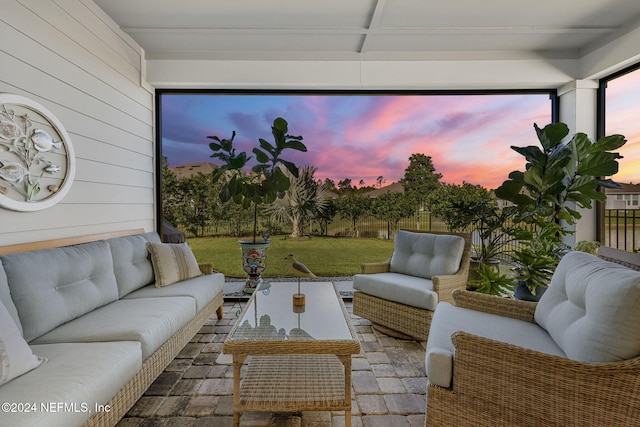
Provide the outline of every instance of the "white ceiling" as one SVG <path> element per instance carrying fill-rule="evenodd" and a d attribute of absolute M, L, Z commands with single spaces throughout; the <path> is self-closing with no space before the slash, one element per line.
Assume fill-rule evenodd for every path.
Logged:
<path fill-rule="evenodd" d="M 94 0 L 108 15 L 145 50 L 147 59 L 199 59 L 378 60 L 484 58 L 506 58 L 528 55 L 553 58 L 579 58 L 640 25 L 640 0 L 305 0 Z"/>

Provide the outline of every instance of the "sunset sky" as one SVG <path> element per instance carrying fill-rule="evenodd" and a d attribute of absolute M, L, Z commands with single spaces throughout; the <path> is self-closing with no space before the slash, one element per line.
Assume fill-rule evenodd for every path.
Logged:
<path fill-rule="evenodd" d="M 171 167 L 194 162 L 211 161 L 208 134 L 228 138 L 235 129 L 238 150 L 250 152 L 260 137 L 272 141 L 270 127 L 275 117 L 283 117 L 289 122 L 289 134 L 303 136 L 308 153 L 291 153 L 284 157 L 302 165 L 310 164 L 317 167 L 316 179 L 332 178 L 335 182 L 349 177 L 355 185 L 361 180 L 372 186 L 380 175 L 389 184 L 403 177 L 411 153 L 422 153 L 432 157 L 436 171 L 443 175 L 442 182 L 460 184 L 464 181 L 494 189 L 504 181 L 510 171 L 524 168 L 524 159 L 509 146 L 537 145 L 533 123 L 543 126 L 551 122 L 551 102 L 546 94 L 437 96 L 431 95 L 370 96 L 302 95 L 195 95 L 162 94 L 162 133 L 163 155 L 167 157 Z M 609 86 L 607 133 L 622 133 L 636 142 L 626 148 L 620 173 L 615 180 L 640 183 L 640 122 L 638 118 L 639 104 L 632 105 L 632 100 L 640 99 L 640 71 L 637 78 L 617 81 Z M 635 129 L 624 129 L 630 123 Z"/>

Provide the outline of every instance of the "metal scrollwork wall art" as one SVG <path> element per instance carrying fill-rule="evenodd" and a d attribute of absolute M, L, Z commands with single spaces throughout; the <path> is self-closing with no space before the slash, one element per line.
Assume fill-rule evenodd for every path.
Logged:
<path fill-rule="evenodd" d="M 39 103 L 20 95 L 0 93 L 0 207 L 17 211 L 35 211 L 52 207 L 62 199 L 70 189 L 75 173 L 75 156 L 69 135 L 55 116 Z"/>

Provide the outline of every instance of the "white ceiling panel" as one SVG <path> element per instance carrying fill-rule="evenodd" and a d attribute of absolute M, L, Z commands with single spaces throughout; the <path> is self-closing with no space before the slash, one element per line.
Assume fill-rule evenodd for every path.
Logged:
<path fill-rule="evenodd" d="M 548 55 L 570 58 L 585 54 L 606 42 L 640 26 L 640 0 L 539 0 L 530 2 L 511 0 L 324 0 L 94 0 L 106 13 L 145 50 L 147 59 L 205 59 L 231 57 L 235 59 L 317 59 L 316 52 L 324 60 L 340 59 L 381 60 L 398 58 L 398 53 L 412 54 L 415 59 L 439 52 L 467 52 L 470 56 L 482 52 L 493 52 L 500 55 Z"/>

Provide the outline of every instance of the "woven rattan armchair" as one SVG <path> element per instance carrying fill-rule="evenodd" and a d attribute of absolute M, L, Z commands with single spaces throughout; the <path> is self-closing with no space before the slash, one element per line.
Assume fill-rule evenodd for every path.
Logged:
<path fill-rule="evenodd" d="M 640 357 L 605 363 L 586 363 L 529 349 L 465 332 L 459 331 L 452 334 L 455 361 L 450 388 L 429 383 L 427 393 L 426 427 L 433 427 L 446 425 L 469 426 L 640 426 Z M 533 322 L 537 303 L 514 300 L 465 291 L 455 291 L 454 306 Z M 628 253 L 619 252 L 625 261 L 619 263 L 635 269 Z M 604 259 L 616 262 L 616 250 L 607 250 Z M 630 254 L 635 256 L 636 262 L 640 265 L 640 254 Z"/>
<path fill-rule="evenodd" d="M 353 307 L 353 313 L 369 320 L 379 329 L 388 334 L 403 338 L 414 338 L 420 340 L 427 340 L 433 310 L 421 308 L 372 295 L 354 288 Z M 412 233 L 424 233 L 445 236 L 458 236 L 464 238 L 464 248 L 462 253 L 458 270 L 454 274 L 435 276 L 431 277 L 432 289 L 437 295 L 437 301 L 445 301 L 452 302 L 452 292 L 456 289 L 465 289 L 467 283 L 470 263 L 471 237 L 469 233 L 462 233 L 427 231 L 403 230 Z M 361 274 L 368 274 L 389 273 L 391 264 L 391 259 L 384 262 L 374 263 L 365 263 L 361 265 Z M 355 288 L 358 278 L 353 279 Z"/>

